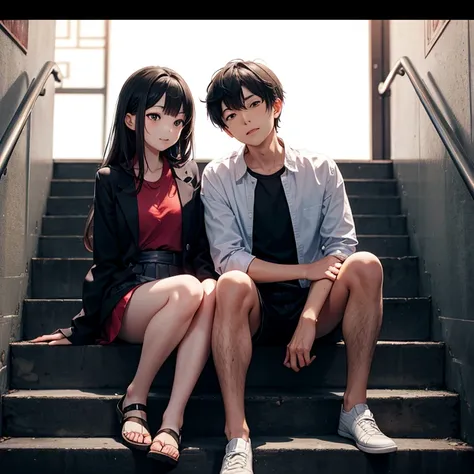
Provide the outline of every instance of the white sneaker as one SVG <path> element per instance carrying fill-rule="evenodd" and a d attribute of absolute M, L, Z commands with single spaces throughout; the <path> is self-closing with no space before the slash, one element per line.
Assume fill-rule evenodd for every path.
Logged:
<path fill-rule="evenodd" d="M 397 446 L 394 441 L 382 433 L 376 423 L 373 415 L 366 404 L 357 404 L 348 412 L 344 411 L 343 406 L 341 409 L 338 432 L 339 435 L 353 440 L 361 451 L 372 454 L 387 453 L 397 451 Z"/>
<path fill-rule="evenodd" d="M 226 446 L 226 453 L 224 457 L 220 474 L 253 474 L 252 462 L 253 458 L 252 454 L 251 441 L 247 441 L 242 438 L 232 438 Z"/>

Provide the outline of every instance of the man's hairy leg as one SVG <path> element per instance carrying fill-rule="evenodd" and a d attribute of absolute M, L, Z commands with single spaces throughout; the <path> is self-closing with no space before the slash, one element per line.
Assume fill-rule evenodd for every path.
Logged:
<path fill-rule="evenodd" d="M 228 439 L 241 438 L 248 440 L 250 431 L 245 418 L 244 401 L 245 381 L 252 354 L 252 336 L 258 329 L 260 322 L 260 304 L 256 287 L 251 278 L 245 273 L 238 271 L 230 271 L 222 275 L 218 280 L 216 290 L 216 311 L 212 335 L 212 350 L 214 362 L 223 398 L 226 420 L 225 433 Z"/>

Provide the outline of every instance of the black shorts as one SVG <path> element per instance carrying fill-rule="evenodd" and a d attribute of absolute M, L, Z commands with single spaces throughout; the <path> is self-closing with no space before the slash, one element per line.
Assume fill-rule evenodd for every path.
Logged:
<path fill-rule="evenodd" d="M 260 283 L 256 285 L 260 303 L 260 326 L 253 338 L 254 342 L 259 345 L 285 345 L 289 343 L 295 330 L 304 307 L 309 293 L 309 288 L 301 288 L 297 282 L 279 282 L 275 283 Z"/>
<path fill-rule="evenodd" d="M 296 282 L 280 282 L 276 283 L 263 283 L 256 284 L 260 303 L 260 325 L 252 340 L 255 345 L 276 346 L 286 346 L 290 341 L 298 324 L 301 313 L 302 313 L 308 297 L 309 292 L 309 288 L 303 288 Z M 341 340 L 342 332 L 340 323 L 331 332 L 320 339 L 330 341 Z"/>

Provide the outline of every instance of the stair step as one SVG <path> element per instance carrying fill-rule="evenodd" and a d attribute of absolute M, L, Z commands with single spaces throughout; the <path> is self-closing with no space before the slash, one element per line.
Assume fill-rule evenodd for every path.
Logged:
<path fill-rule="evenodd" d="M 90 257 L 91 253 L 85 248 L 82 235 L 64 235 L 62 236 L 40 236 L 39 239 L 38 257 L 66 258 L 69 257 Z M 409 240 L 408 236 L 372 235 L 358 235 L 359 244 L 357 250 L 371 252 L 378 256 L 404 256 L 410 254 L 409 247 Z"/>
<path fill-rule="evenodd" d="M 31 270 L 29 298 L 80 298 L 82 294 L 82 288 L 83 280 L 92 265 L 92 258 L 33 258 L 31 262 Z M 418 257 L 408 256 L 410 257 L 380 257 L 384 272 L 384 278 L 383 289 L 385 297 L 411 297 L 418 296 Z"/>
<path fill-rule="evenodd" d="M 349 200 L 353 214 L 386 215 L 400 215 L 400 198 L 396 196 L 367 197 L 363 196 L 349 196 Z M 47 201 L 47 215 L 86 215 L 92 203 L 92 197 L 89 196 L 75 197 L 50 196 Z"/>
<path fill-rule="evenodd" d="M 57 436 L 74 437 L 115 436 L 119 431 L 115 408 L 122 394 L 111 390 L 22 390 L 9 393 L 3 397 L 3 435 L 14 437 L 53 437 Z M 336 434 L 343 391 L 316 390 L 291 393 L 263 390 L 248 390 L 246 394 L 246 414 L 254 436 L 315 436 Z M 368 403 L 381 430 L 389 437 L 442 438 L 459 436 L 458 395 L 447 391 L 368 390 Z M 184 423 L 187 435 L 195 437 L 206 437 L 221 436 L 225 422 L 221 394 L 192 395 L 187 406 Z M 169 391 L 151 392 L 147 402 L 149 426 L 158 426 L 169 399 Z"/>
<path fill-rule="evenodd" d="M 384 298 L 384 318 L 380 336 L 381 340 L 426 341 L 430 339 L 430 298 Z M 25 299 L 23 309 L 23 338 L 29 340 L 43 334 L 49 334 L 58 328 L 69 327 L 72 317 L 81 310 L 81 299 L 56 299 Z"/>
<path fill-rule="evenodd" d="M 393 162 L 389 160 L 336 160 L 338 166 L 344 179 L 393 179 Z M 84 162 L 71 162 L 63 161 L 54 163 L 53 174 L 53 179 L 93 179 L 100 164 L 101 160 L 84 160 Z M 210 160 L 196 160 L 201 172 Z"/>
<path fill-rule="evenodd" d="M 346 191 L 349 195 L 370 196 L 393 196 L 397 195 L 397 181 L 394 179 L 346 179 L 345 184 Z M 94 179 L 52 179 L 51 184 L 50 196 L 88 196 L 92 198 L 94 194 Z"/>
<path fill-rule="evenodd" d="M 398 452 L 387 455 L 368 455 L 359 451 L 351 441 L 338 436 L 299 438 L 285 436 L 270 438 L 252 438 L 255 471 L 259 474 L 301 474 L 330 472 L 340 474 L 370 473 L 411 474 L 444 474 L 449 471 L 458 474 L 471 474 L 474 463 L 474 448 L 456 439 L 394 439 L 398 447 Z M 146 458 L 144 453 L 133 452 L 115 438 L 13 438 L 0 443 L 0 464 L 5 472 L 22 474 L 38 472 L 47 467 L 48 474 L 75 474 L 109 472 L 116 474 L 129 474 L 138 472 L 145 474 L 156 472 L 157 465 Z M 183 450 L 178 468 L 172 472 L 179 474 L 216 474 L 220 470 L 226 440 L 222 437 L 194 440 L 183 435 Z"/>
<path fill-rule="evenodd" d="M 76 346 L 53 346 L 23 342 L 10 344 L 12 367 L 10 389 L 53 389 L 124 388 L 131 381 L 136 370 L 141 352 L 141 345 L 123 344 Z M 315 344 L 315 354 L 317 358 L 312 365 L 297 373 L 283 366 L 285 347 L 255 347 L 247 379 L 247 387 L 298 389 L 309 388 L 344 387 L 346 383 L 346 349 L 343 342 L 321 342 Z M 413 389 L 444 388 L 444 344 L 440 342 L 410 342 L 378 341 L 367 388 Z M 196 386 L 196 393 L 209 393 L 218 392 L 219 388 L 212 360 L 210 358 Z M 165 361 L 153 383 L 153 387 L 168 388 L 172 385 L 175 362 L 175 353 Z"/>
<path fill-rule="evenodd" d="M 406 216 L 402 215 L 394 215 L 390 216 L 378 215 L 354 215 L 354 219 L 357 233 L 361 235 L 407 235 Z M 65 235 L 83 235 L 86 219 L 86 215 L 78 216 L 68 216 L 43 216 L 42 229 L 42 234 L 54 236 Z"/>

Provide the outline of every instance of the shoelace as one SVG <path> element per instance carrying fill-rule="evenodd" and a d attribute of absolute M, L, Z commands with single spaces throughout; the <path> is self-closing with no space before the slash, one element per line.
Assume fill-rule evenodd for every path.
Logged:
<path fill-rule="evenodd" d="M 242 469 L 246 467 L 247 461 L 247 454 L 244 452 L 232 452 L 226 455 L 225 465 L 225 469 L 229 471 L 236 469 Z"/>
<path fill-rule="evenodd" d="M 381 434 L 381 432 L 374 419 L 369 415 L 361 415 L 361 416 L 356 422 L 358 426 L 362 428 L 365 432 L 366 434 L 370 435 Z"/>

